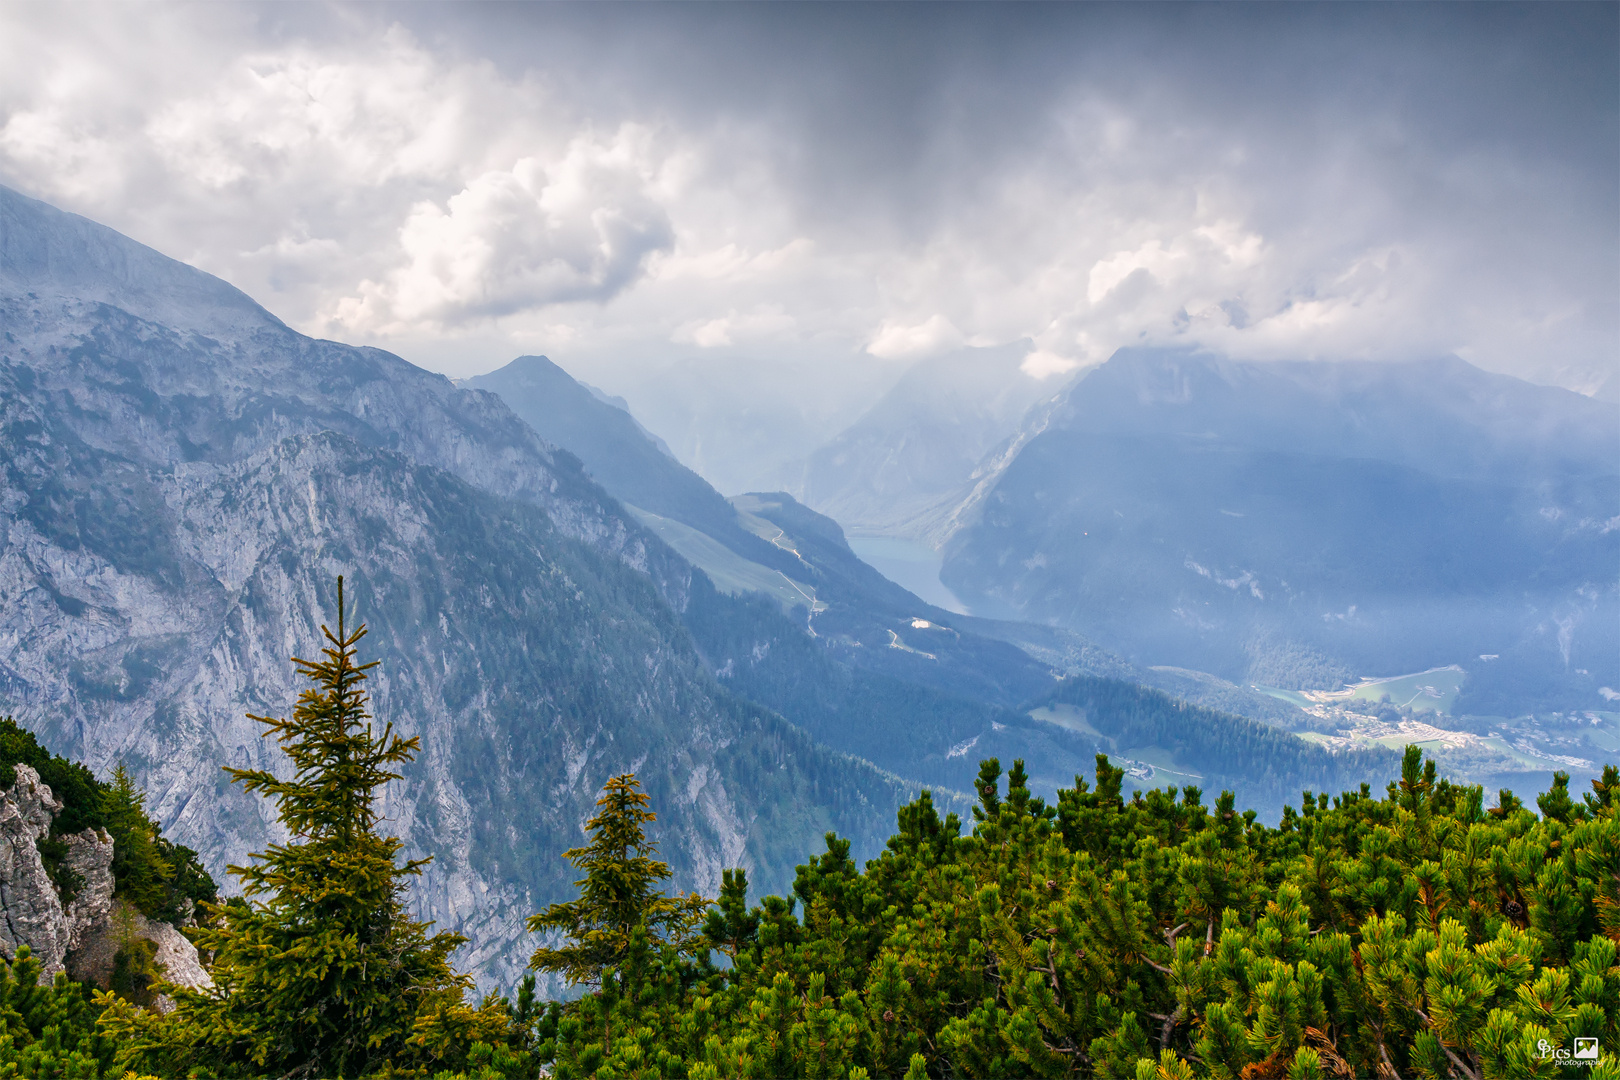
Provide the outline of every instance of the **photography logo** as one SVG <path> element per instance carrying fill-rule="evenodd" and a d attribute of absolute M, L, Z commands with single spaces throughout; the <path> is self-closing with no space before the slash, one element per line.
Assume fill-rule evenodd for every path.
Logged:
<path fill-rule="evenodd" d="M 1545 1039 L 1538 1040 L 1537 1047 L 1539 1057 L 1545 1060 L 1580 1062 L 1583 1064 L 1597 1061 L 1600 1056 L 1599 1040 L 1594 1037 L 1574 1037 L 1571 1047 L 1557 1046 Z"/>

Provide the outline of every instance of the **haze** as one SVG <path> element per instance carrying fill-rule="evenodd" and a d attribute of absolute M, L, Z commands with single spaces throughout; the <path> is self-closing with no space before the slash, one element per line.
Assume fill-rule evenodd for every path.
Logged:
<path fill-rule="evenodd" d="M 301 331 L 384 348 L 458 378 L 488 371 L 523 353 L 545 353 L 579 377 L 620 395 L 688 460 L 699 432 L 773 426 L 783 461 L 835 435 L 916 361 L 963 347 L 1025 343 L 1024 376 L 1052 382 L 1129 344 L 1197 344 L 1249 359 L 1462 357 L 1482 367 L 1609 398 L 1618 396 L 1620 108 L 1615 5 L 1254 6 L 688 5 L 12 6 L 0 12 L 0 182 L 91 217 L 233 282 Z M 725 489 L 756 477 L 714 452 L 698 466 Z"/>

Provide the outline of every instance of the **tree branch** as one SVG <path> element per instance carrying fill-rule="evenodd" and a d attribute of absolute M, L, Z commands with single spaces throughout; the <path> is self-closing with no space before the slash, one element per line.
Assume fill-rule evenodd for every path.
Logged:
<path fill-rule="evenodd" d="M 1168 1048 L 1169 1042 L 1176 1026 L 1183 1014 L 1183 1008 L 1178 1004 L 1177 1008 L 1168 1016 L 1163 1018 L 1163 1023 L 1159 1040 L 1161 1053 Z"/>
<path fill-rule="evenodd" d="M 1443 1039 L 1439 1039 L 1440 1045 L 1455 1066 L 1462 1071 L 1467 1080 L 1480 1080 L 1479 1075 L 1473 1070 L 1446 1045 Z M 1435 1029 L 1432 1019 L 1419 1007 L 1413 1005 L 1409 1006 L 1416 1015 L 1421 1018 L 1430 1029 Z"/>

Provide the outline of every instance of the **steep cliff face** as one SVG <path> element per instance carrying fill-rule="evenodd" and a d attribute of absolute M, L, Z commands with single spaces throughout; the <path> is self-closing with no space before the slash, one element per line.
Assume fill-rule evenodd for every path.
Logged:
<path fill-rule="evenodd" d="M 827 828 L 876 844 L 902 791 L 883 773 L 815 745 L 781 718 L 737 701 L 712 678 L 680 623 L 692 571 L 587 478 L 572 455 L 551 449 L 491 394 L 462 390 L 387 353 L 302 338 L 229 287 L 94 225 L 0 189 L 0 679 L 0 710 L 13 712 L 53 747 L 104 774 L 117 760 L 128 764 L 169 836 L 196 849 L 228 890 L 224 867 L 283 837 L 262 801 L 239 795 L 220 766 L 279 767 L 282 758 L 245 713 L 286 715 L 300 690 L 289 657 L 315 651 L 336 575 L 348 574 L 358 618 L 372 627 L 365 658 L 383 661 L 371 684 L 377 716 L 424 740 L 421 757 L 387 793 L 389 827 L 434 863 L 412 891 L 420 915 L 471 937 L 465 962 L 487 987 L 510 987 L 528 954 L 522 919 L 572 888 L 560 851 L 577 843 L 599 786 L 613 773 L 638 770 L 660 813 L 659 838 L 681 888 L 716 889 L 722 866 L 747 866 L 760 883 L 780 889 Z"/>
<path fill-rule="evenodd" d="M 72 978 L 106 988 L 117 951 L 135 939 L 152 940 L 165 979 L 198 989 L 210 981 L 191 942 L 173 925 L 148 919 L 114 898 L 114 841 L 104 831 L 90 830 L 62 837 L 66 851 L 54 882 L 38 843 L 48 835 L 62 804 L 33 768 L 18 763 L 14 785 L 0 793 L 0 954 L 10 961 L 24 945 L 40 960 L 47 979 L 64 970 Z"/>
<path fill-rule="evenodd" d="M 0 796 L 0 920 L 0 951 L 13 958 L 20 946 L 27 946 L 41 962 L 46 976 L 62 970 L 73 929 L 59 894 L 44 865 L 37 843 L 49 833 L 55 813 L 63 808 L 32 768 L 18 765 L 16 782 Z M 107 863 L 111 863 L 111 841 L 107 845 Z M 111 894 L 109 874 L 107 896 L 110 903 Z"/>

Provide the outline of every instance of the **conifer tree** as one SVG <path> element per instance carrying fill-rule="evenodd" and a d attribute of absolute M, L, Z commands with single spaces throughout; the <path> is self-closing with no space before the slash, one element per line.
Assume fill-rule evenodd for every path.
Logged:
<path fill-rule="evenodd" d="M 115 766 L 112 781 L 102 796 L 108 831 L 114 840 L 113 873 L 118 884 L 117 895 L 144 911 L 155 911 L 166 902 L 169 883 L 176 872 L 170 862 L 163 858 L 156 829 L 145 813 L 145 794 L 136 786 L 124 765 Z"/>
<path fill-rule="evenodd" d="M 91 1078 L 120 1075 L 113 1067 L 115 1043 L 96 1028 L 96 1010 L 83 986 L 69 981 L 65 973 L 58 972 L 52 980 L 41 981 L 42 964 L 24 944 L 10 963 L 0 956 L 0 1077 Z"/>
<path fill-rule="evenodd" d="M 696 894 L 667 897 L 657 887 L 672 874 L 667 864 L 652 857 L 657 845 L 646 837 L 645 825 L 657 819 L 634 774 L 628 773 L 610 778 L 597 802 L 598 812 L 586 824 L 592 840 L 586 846 L 568 850 L 563 855 L 586 875 L 574 883 L 582 889 L 577 900 L 553 904 L 527 921 L 531 932 L 560 932 L 566 941 L 558 947 L 540 946 L 531 957 L 530 968 L 564 974 L 570 984 L 602 985 L 605 970 L 620 966 L 629 953 L 638 928 L 652 948 L 672 946 L 678 954 L 690 955 L 705 947 L 698 929 L 711 902 Z"/>
<path fill-rule="evenodd" d="M 253 864 L 228 868 L 241 882 L 245 899 L 212 906 L 215 925 L 194 934 L 199 947 L 214 951 L 213 988 L 199 993 L 164 983 L 157 988 L 177 1003 L 167 1016 L 138 1012 L 126 1003 L 111 1003 L 102 1026 L 122 1041 L 121 1063 L 161 1075 L 349 1077 L 456 1064 L 477 1037 L 495 1043 L 506 1031 L 506 1014 L 493 1003 L 476 1013 L 462 1003 L 470 980 L 451 969 L 450 954 L 466 939 L 449 933 L 432 934 L 405 913 L 406 883 L 428 860 L 396 861 L 402 842 L 379 833 L 378 791 L 419 748 L 419 740 L 373 728 L 363 684 L 375 663 L 357 664 L 356 649 L 366 628 L 346 629 L 342 577 L 338 578 L 337 632 L 321 627 L 327 644 L 319 661 L 293 660 L 312 685 L 301 694 L 292 719 L 252 716 L 277 738 L 294 768 L 287 780 L 267 770 L 227 770 L 245 789 L 274 800 L 291 841 L 255 855 Z"/>

